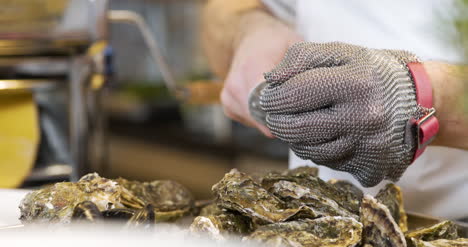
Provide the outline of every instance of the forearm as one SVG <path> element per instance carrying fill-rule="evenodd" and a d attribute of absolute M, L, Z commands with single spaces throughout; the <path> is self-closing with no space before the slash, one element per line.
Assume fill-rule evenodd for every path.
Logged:
<path fill-rule="evenodd" d="M 437 62 L 426 62 L 424 65 L 430 77 L 433 89 L 434 106 L 436 110 L 436 115 L 440 123 L 440 131 L 432 145 L 437 145 L 464 149 L 468 149 L 468 113 L 467 109 L 468 87 L 468 66 L 460 66 Z"/>
<path fill-rule="evenodd" d="M 203 28 L 202 37 L 202 45 L 209 64 L 213 72 L 221 78 L 225 78 L 229 70 L 230 66 L 235 50 L 243 35 L 251 30 L 263 25 L 273 22 L 279 22 L 268 14 L 260 0 L 210 0 L 206 5 L 203 12 L 202 24 Z"/>

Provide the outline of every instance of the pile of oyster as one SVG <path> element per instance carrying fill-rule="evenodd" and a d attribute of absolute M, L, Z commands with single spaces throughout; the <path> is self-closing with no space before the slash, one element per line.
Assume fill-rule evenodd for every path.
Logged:
<path fill-rule="evenodd" d="M 19 207 L 21 212 L 20 220 L 25 224 L 34 223 L 68 223 L 74 221 L 80 221 L 97 222 L 108 219 L 126 221 L 128 226 L 148 225 L 160 222 L 173 221 L 190 214 L 194 207 L 194 199 L 190 192 L 177 182 L 165 180 L 146 182 L 129 181 L 121 178 L 113 180 L 101 177 L 95 173 L 83 176 L 77 183 L 67 182 L 57 183 L 48 187 L 29 193 L 21 202 Z"/>
<path fill-rule="evenodd" d="M 216 198 L 215 203 L 203 208 L 192 224 L 191 231 L 195 233 L 204 233 L 219 241 L 234 236 L 243 236 L 243 241 L 252 241 L 272 246 L 337 246 L 393 247 L 416 246 L 468 246 L 468 239 L 458 237 L 456 225 L 448 220 L 427 228 L 408 231 L 407 217 L 403 207 L 402 194 L 399 187 L 389 184 L 374 197 L 363 194 L 361 190 L 349 182 L 334 180 L 326 182 L 317 177 L 317 168 L 303 167 L 279 173 L 272 173 L 261 176 L 251 177 L 236 170 L 227 173 L 222 180 L 213 186 L 213 192 Z"/>
<path fill-rule="evenodd" d="M 215 200 L 201 207 L 196 203 L 188 190 L 178 183 L 171 181 L 138 182 L 121 179 L 112 180 L 100 177 L 96 173 L 86 175 L 76 183 L 64 182 L 28 194 L 21 203 L 21 219 L 25 224 L 33 222 L 51 222 L 66 223 L 77 220 L 93 222 L 110 219 L 124 221 L 126 226 L 146 226 L 161 222 L 175 221 L 185 216 L 195 216 L 189 230 L 191 235 L 208 237 L 220 242 L 233 238 L 252 243 L 258 243 L 270 246 L 387 246 L 391 247 L 408 246 L 468 246 L 468 239 L 459 238 L 455 224 L 447 221 L 425 228 L 408 231 L 407 218 L 403 208 L 402 193 L 396 185 L 389 184 L 374 197 L 363 194 L 361 190 L 349 182 L 336 180 L 326 182 L 317 177 L 317 168 L 302 167 L 296 169 L 253 176 L 249 176 L 234 169 L 212 188 Z"/>

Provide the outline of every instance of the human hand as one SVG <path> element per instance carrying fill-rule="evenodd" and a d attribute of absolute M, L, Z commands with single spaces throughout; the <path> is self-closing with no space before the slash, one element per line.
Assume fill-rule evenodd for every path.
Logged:
<path fill-rule="evenodd" d="M 408 69 L 409 64 L 419 61 L 414 55 L 404 51 L 371 49 L 337 42 L 321 44 L 306 42 L 291 47 L 285 57 L 277 67 L 264 76 L 269 85 L 261 92 L 260 105 L 267 114 L 267 124 L 273 135 L 290 144 L 291 149 L 300 157 L 334 169 L 351 173 L 365 186 L 374 186 L 384 179 L 398 180 L 413 160 L 417 146 L 416 131 L 412 121 L 421 119 L 430 110 L 418 104 L 415 92 L 415 85 Z"/>
<path fill-rule="evenodd" d="M 288 48 L 292 45 L 303 40 L 294 31 L 284 24 L 265 13 L 259 12 L 253 12 L 244 16 L 240 24 L 243 28 L 237 37 L 234 43 L 234 55 L 225 82 L 221 95 L 221 100 L 225 114 L 229 117 L 246 125 L 258 128 L 265 135 L 269 137 L 273 137 L 267 127 L 255 121 L 250 115 L 248 107 L 248 97 L 253 88 L 264 80 L 264 73 L 271 70 L 283 57 Z"/>

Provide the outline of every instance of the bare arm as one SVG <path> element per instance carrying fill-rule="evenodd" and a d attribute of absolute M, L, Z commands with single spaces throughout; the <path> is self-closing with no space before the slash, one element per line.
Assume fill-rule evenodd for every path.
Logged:
<path fill-rule="evenodd" d="M 263 73 L 271 70 L 283 57 L 287 49 L 293 44 L 303 40 L 296 32 L 288 26 L 268 13 L 259 0 L 210 0 L 205 7 L 203 15 L 203 46 L 210 65 L 214 73 L 223 80 L 225 85 L 221 94 L 221 99 L 225 114 L 229 117 L 250 126 L 258 128 L 266 135 L 271 137 L 271 133 L 266 127 L 255 122 L 250 116 L 248 108 L 248 95 L 253 88 L 264 80 Z"/>
<path fill-rule="evenodd" d="M 225 78 L 228 72 L 234 52 L 236 40 L 241 33 L 243 33 L 246 26 L 241 24 L 245 23 L 245 15 L 253 12 L 256 13 L 261 13 L 265 11 L 259 0 L 210 0 L 204 7 L 202 19 L 202 43 L 205 54 L 207 56 L 209 64 L 214 73 L 221 78 Z"/>
<path fill-rule="evenodd" d="M 437 62 L 426 62 L 424 65 L 432 83 L 433 88 L 434 102 L 436 113 L 440 123 L 440 131 L 432 145 L 437 145 L 464 149 L 468 149 L 468 109 L 467 105 L 468 91 L 468 66 L 460 66 Z"/>

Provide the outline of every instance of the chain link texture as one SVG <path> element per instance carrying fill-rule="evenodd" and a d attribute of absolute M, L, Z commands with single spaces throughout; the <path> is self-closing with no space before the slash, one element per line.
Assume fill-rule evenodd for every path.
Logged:
<path fill-rule="evenodd" d="M 289 143 L 294 153 L 303 159 L 311 160 L 317 164 L 326 166 L 336 170 L 349 172 L 365 187 L 375 186 L 385 178 L 396 182 L 410 164 L 416 148 L 415 131 L 410 123 L 411 119 L 417 118 L 421 111 L 417 104 L 414 83 L 406 65 L 410 62 L 418 62 L 418 57 L 405 51 L 371 49 L 338 42 L 320 44 L 318 43 L 302 42 L 291 47 L 282 61 L 272 71 L 264 74 L 268 85 L 261 93 L 260 100 L 261 107 L 267 114 L 267 126 L 276 137 Z"/>

